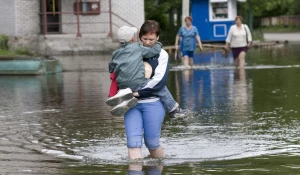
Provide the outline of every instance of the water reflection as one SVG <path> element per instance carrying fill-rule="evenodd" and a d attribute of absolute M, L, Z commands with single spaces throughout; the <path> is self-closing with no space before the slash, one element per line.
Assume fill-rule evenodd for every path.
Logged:
<path fill-rule="evenodd" d="M 209 51 L 205 52 L 200 52 L 195 54 L 194 63 L 196 65 L 207 65 L 214 66 L 221 65 L 219 66 L 233 65 L 233 56 L 231 52 L 229 53 L 228 58 L 224 58 L 221 51 Z"/>
<path fill-rule="evenodd" d="M 128 175 L 145 175 L 143 174 L 148 175 L 161 175 L 163 170 L 163 166 L 151 166 L 145 167 L 144 171 L 142 165 L 134 164 L 129 164 L 128 171 Z"/>
<path fill-rule="evenodd" d="M 105 103 L 110 82 L 106 66 L 110 56 L 100 57 L 96 56 L 88 57 L 75 56 L 73 61 L 71 57 L 62 57 L 67 72 L 61 74 L 45 76 L 0 76 L 0 94 L 2 98 L 0 102 L 0 174 L 24 174 L 29 172 L 37 174 L 127 174 L 132 170 L 138 173 L 179 174 L 237 174 L 241 172 L 259 174 L 269 171 L 273 174 L 280 172 L 292 172 L 299 167 L 299 131 L 300 127 L 299 116 L 299 78 L 300 73 L 299 68 L 259 69 L 226 69 L 222 67 L 215 69 L 171 71 L 169 75 L 168 87 L 178 102 L 185 108 L 193 109 L 191 120 L 179 120 L 172 122 L 167 117 L 163 125 L 161 143 L 165 149 L 166 157 L 161 162 L 152 163 L 153 160 L 148 158 L 148 150 L 143 146 L 143 166 L 131 167 L 127 159 L 126 137 L 124 133 L 123 118 L 115 118 L 110 115 L 109 108 Z M 211 68 L 215 65 L 214 61 L 224 59 L 219 57 L 218 53 L 209 53 L 196 63 L 206 62 Z M 260 57 L 260 61 L 268 58 Z M 283 167 L 284 162 L 289 165 Z"/>
<path fill-rule="evenodd" d="M 252 82 L 251 78 L 247 78 L 245 69 L 237 69 L 235 70 L 186 70 L 174 72 L 175 73 L 174 80 L 176 87 L 176 99 L 179 101 L 183 108 L 190 109 L 196 112 L 200 112 L 204 110 L 209 111 L 216 109 L 221 110 L 232 111 L 232 115 L 239 116 L 248 114 L 252 112 L 251 108 L 252 100 Z"/>
<path fill-rule="evenodd" d="M 291 45 L 287 47 L 274 48 L 270 49 L 264 49 L 260 51 L 258 51 L 255 49 L 250 49 L 248 53 L 247 54 L 247 61 L 248 65 L 278 65 L 282 66 L 287 65 L 299 65 L 299 59 L 300 61 L 299 53 L 300 55 L 299 45 Z"/>
<path fill-rule="evenodd" d="M 65 72 L 99 72 L 99 71 L 103 72 L 107 72 L 108 70 L 108 63 L 111 59 L 111 55 L 93 55 L 85 56 L 79 55 L 76 55 L 72 56 L 56 56 L 56 58 L 60 61 L 63 66 L 64 73 Z"/>
<path fill-rule="evenodd" d="M 41 137 L 43 128 L 43 116 L 52 114 L 56 112 L 55 108 L 61 105 L 63 100 L 63 78 L 62 74 L 55 74 L 57 75 L 41 76 L 1 76 L 0 79 L 1 86 L 0 95 L 2 99 L 0 102 L 1 109 L 0 114 L 0 159 L 1 173 L 22 174 L 26 172 L 33 172 L 41 173 L 45 172 L 45 167 L 47 167 L 47 171 L 56 172 L 56 168 L 59 167 L 59 161 L 54 157 L 50 157 L 40 153 L 43 146 L 37 142 L 40 137 Z"/>
<path fill-rule="evenodd" d="M 247 81 L 246 73 L 245 69 L 238 69 L 234 70 L 234 78 L 233 76 L 234 81 L 231 83 L 231 87 L 228 88 L 229 94 L 228 98 L 229 100 L 229 111 L 232 111 L 232 116 L 235 121 L 243 122 L 247 119 L 244 118 L 247 117 L 252 114 L 252 107 L 253 101 L 252 103 L 253 95 L 253 87 L 252 80 L 249 78 Z"/>
<path fill-rule="evenodd" d="M 19 112 L 26 110 L 31 111 L 29 110 L 36 109 L 43 109 L 53 105 L 59 106 L 63 100 L 62 98 L 63 78 L 62 74 L 55 74 L 57 75 L 41 76 L 36 76 L 38 77 L 32 76 L 1 76 L 0 81 L 2 87 L 1 88 L 0 94 L 5 100 L 0 101 L 0 105 L 4 107 L 3 111 L 10 110 L 11 105 L 15 106 L 13 107 L 14 111 Z M 23 92 L 26 91 L 26 93 Z M 52 100 L 55 99 L 55 101 Z"/>

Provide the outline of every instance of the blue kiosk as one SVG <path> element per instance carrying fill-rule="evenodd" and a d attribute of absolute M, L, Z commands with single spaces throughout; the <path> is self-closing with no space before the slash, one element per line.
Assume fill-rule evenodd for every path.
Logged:
<path fill-rule="evenodd" d="M 203 42 L 225 42 L 228 32 L 230 28 L 234 23 L 237 15 L 237 1 L 244 2 L 247 0 L 191 0 L 191 12 L 193 19 L 193 23 L 198 29 L 199 34 Z"/>

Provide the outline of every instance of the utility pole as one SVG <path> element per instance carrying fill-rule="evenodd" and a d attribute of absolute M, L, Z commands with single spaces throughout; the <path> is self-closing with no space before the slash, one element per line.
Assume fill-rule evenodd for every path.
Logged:
<path fill-rule="evenodd" d="M 182 25 L 186 24 L 185 23 L 184 21 L 185 17 L 190 16 L 190 0 L 182 0 Z"/>

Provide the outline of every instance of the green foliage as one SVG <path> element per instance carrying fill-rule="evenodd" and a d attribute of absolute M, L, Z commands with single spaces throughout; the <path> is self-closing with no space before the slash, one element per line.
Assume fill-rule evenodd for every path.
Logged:
<path fill-rule="evenodd" d="M 0 50 L 0 56 L 13 56 L 24 55 L 33 56 L 34 54 L 27 49 L 23 48 L 20 48 L 15 51 L 4 50 Z"/>
<path fill-rule="evenodd" d="M 8 42 L 9 40 L 7 36 L 5 35 L 0 35 L 0 50 L 7 50 L 8 48 Z"/>
<path fill-rule="evenodd" d="M 15 56 L 18 55 L 14 52 L 13 52 L 6 50 L 0 50 L 0 56 Z"/>
<path fill-rule="evenodd" d="M 175 21 L 179 21 L 181 22 L 181 15 L 180 17 L 181 11 L 181 7 L 182 0 L 145 0 L 145 12 L 146 20 L 154 20 L 158 22 L 160 24 L 161 28 L 161 33 L 160 38 L 161 42 L 165 45 L 174 44 L 175 37 L 178 30 L 181 25 L 181 23 L 180 23 L 175 26 L 174 25 L 174 20 L 170 18 L 173 18 L 174 11 L 177 11 L 177 18 L 179 18 Z"/>
<path fill-rule="evenodd" d="M 162 16 L 166 15 L 169 11 L 169 10 L 174 9 L 181 8 L 181 0 L 145 0 L 145 11 L 146 19 L 151 19 L 159 21 L 161 17 Z"/>
<path fill-rule="evenodd" d="M 300 1 L 298 0 L 294 0 L 293 4 L 289 7 L 289 14 L 294 15 L 300 15 Z"/>
<path fill-rule="evenodd" d="M 266 17 L 271 16 L 290 15 L 300 15 L 300 1 L 298 0 L 247 0 L 247 2 L 245 3 L 239 3 L 239 8 L 242 13 L 246 11 L 250 8 L 254 11 L 253 12 L 254 17 Z"/>
<path fill-rule="evenodd" d="M 261 26 L 260 19 L 263 17 L 279 16 L 286 15 L 300 15 L 300 0 L 248 0 L 244 3 L 239 3 L 237 4 L 238 8 L 238 15 L 243 16 L 244 20 L 243 22 L 250 25 L 249 22 L 251 18 L 250 14 L 253 14 L 253 18 L 252 23 L 253 28 L 260 28 Z M 249 12 L 252 11 L 252 13 Z"/>
<path fill-rule="evenodd" d="M 252 38 L 254 42 L 256 40 L 263 41 L 264 41 L 264 37 L 263 32 L 261 29 L 257 29 L 253 30 L 251 34 L 252 34 Z"/>
<path fill-rule="evenodd" d="M 167 29 L 162 31 L 161 33 L 160 40 L 163 44 L 165 46 L 170 45 L 174 45 L 175 41 L 175 38 L 180 26 L 178 27 L 173 28 L 169 28 Z"/>
<path fill-rule="evenodd" d="M 145 3 L 145 12 L 146 20 L 153 20 L 157 21 L 160 25 L 162 29 L 165 29 L 167 27 L 168 23 L 168 18 L 167 14 L 168 8 L 166 4 L 156 4 L 154 0 L 146 0 Z"/>
<path fill-rule="evenodd" d="M 29 49 L 25 48 L 19 48 L 17 49 L 16 49 L 15 53 L 18 55 L 27 55 L 31 56 L 34 55 Z"/>
<path fill-rule="evenodd" d="M 24 55 L 28 55 L 30 56 L 34 55 L 29 49 L 25 48 L 19 48 L 14 51 L 9 51 L 8 48 L 8 43 L 9 39 L 8 36 L 4 35 L 0 35 L 0 56 L 9 56 Z"/>

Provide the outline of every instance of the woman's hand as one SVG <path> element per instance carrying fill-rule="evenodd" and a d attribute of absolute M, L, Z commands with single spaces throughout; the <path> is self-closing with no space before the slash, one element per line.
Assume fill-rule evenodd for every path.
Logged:
<path fill-rule="evenodd" d="M 202 44 L 199 44 L 199 47 L 201 51 L 203 51 L 203 47 Z"/>
<path fill-rule="evenodd" d="M 224 48 L 228 51 L 229 49 L 229 45 L 230 44 L 226 43 Z"/>
<path fill-rule="evenodd" d="M 175 40 L 175 45 L 174 45 L 176 50 L 178 50 L 179 46 L 178 48 L 179 39 L 179 35 L 177 33 Z"/>
<path fill-rule="evenodd" d="M 133 94 L 135 97 L 139 97 L 140 96 L 138 92 L 134 92 Z"/>
<path fill-rule="evenodd" d="M 249 48 L 251 47 L 251 43 L 250 41 L 247 45 L 248 49 Z"/>

